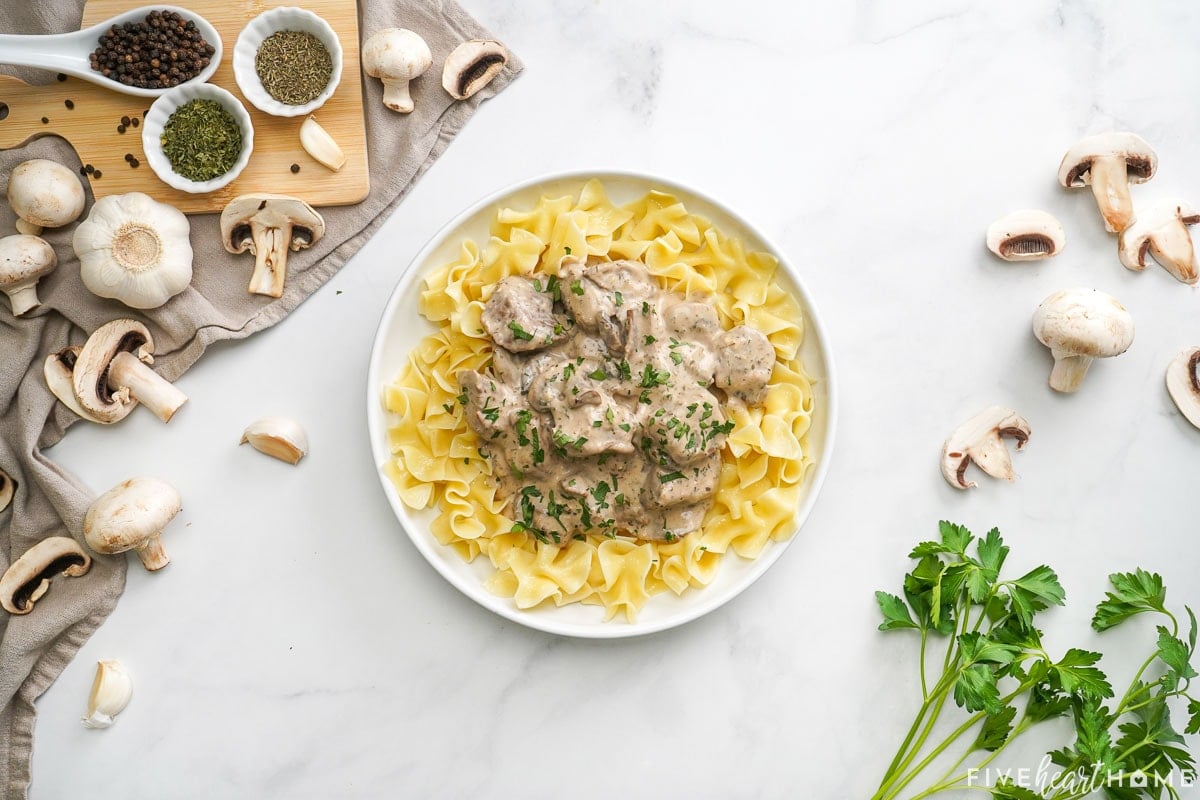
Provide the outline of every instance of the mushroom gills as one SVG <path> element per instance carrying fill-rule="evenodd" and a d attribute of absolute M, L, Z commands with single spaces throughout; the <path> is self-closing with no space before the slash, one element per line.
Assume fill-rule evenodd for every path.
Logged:
<path fill-rule="evenodd" d="M 499 42 L 487 40 L 471 40 L 462 43 L 447 57 L 443 70 L 443 88 L 453 97 L 460 100 L 468 99 L 484 87 L 504 68 L 508 60 L 508 52 Z"/>
<path fill-rule="evenodd" d="M 1044 211 L 1030 209 L 1016 211 L 1006 215 L 989 225 L 986 236 L 987 247 L 994 254 L 1007 261 L 1023 261 L 1043 259 L 1057 255 L 1065 245 L 1065 235 L 1062 225 L 1056 218 Z"/>
<path fill-rule="evenodd" d="M 1200 367 L 1200 346 L 1186 349 L 1177 355 L 1168 366 L 1166 373 L 1166 383 L 1169 395 L 1183 416 L 1196 428 L 1200 429 L 1200 376 L 1197 371 Z"/>

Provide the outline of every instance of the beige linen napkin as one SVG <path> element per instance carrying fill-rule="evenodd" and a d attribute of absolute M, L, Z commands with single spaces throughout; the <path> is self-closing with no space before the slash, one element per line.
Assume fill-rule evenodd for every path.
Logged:
<path fill-rule="evenodd" d="M 46 355 L 85 340 L 88 333 L 114 318 L 134 317 L 148 324 L 156 345 L 155 369 L 171 381 L 179 377 L 214 341 L 246 337 L 279 321 L 341 268 L 387 218 L 416 178 L 425 172 L 482 103 L 508 85 L 522 67 L 516 57 L 492 83 L 469 101 L 455 102 L 441 89 L 439 65 L 454 46 L 469 38 L 494 38 L 451 0 L 360 0 L 360 28 L 364 37 L 383 27 L 406 27 L 423 35 L 432 50 L 435 66 L 412 86 L 416 111 L 403 117 L 382 106 L 380 82 L 368 78 L 365 85 L 371 195 L 357 206 L 322 209 L 327 234 L 314 248 L 290 255 L 285 295 L 276 300 L 246 293 L 247 261 L 227 254 L 221 246 L 216 215 L 190 216 L 196 268 L 191 286 L 159 309 L 135 313 L 115 301 L 99 299 L 84 288 L 70 243 L 73 226 L 44 234 L 58 254 L 59 267 L 38 285 L 43 307 L 17 320 L 6 300 L 0 297 L 0 465 L 18 484 L 13 504 L 0 514 L 0 571 L 47 535 L 70 535 L 81 541 L 82 516 L 95 494 L 44 455 L 77 417 L 51 396 L 41 375 Z M 25 798 L 29 782 L 36 699 L 58 676 L 75 653 L 114 608 L 125 584 L 126 556 L 98 557 L 86 577 L 59 580 L 29 615 L 11 616 L 0 610 L 0 798 Z M 50 33 L 77 29 L 82 15 L 82 0 L 53 0 L 35 3 L 6 3 L 0 26 L 7 33 Z M 49 158 L 77 170 L 81 163 L 71 147 L 57 137 L 44 137 L 14 150 L 0 151 L 0 193 L 4 193 L 11 168 L 28 158 Z M 14 215 L 0 202 L 0 236 L 13 233 Z M 49 74 L 14 69 L 6 70 L 32 83 L 54 79 Z"/>

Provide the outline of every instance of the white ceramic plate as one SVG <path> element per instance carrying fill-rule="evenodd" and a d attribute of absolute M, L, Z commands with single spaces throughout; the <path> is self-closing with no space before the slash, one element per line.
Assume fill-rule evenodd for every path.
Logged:
<path fill-rule="evenodd" d="M 483 585 L 493 569 L 485 556 L 467 564 L 451 549 L 438 544 L 429 529 L 434 510 L 415 512 L 403 505 L 382 467 L 390 457 L 386 434 L 391 420 L 383 405 L 383 388 L 402 368 L 409 353 L 423 337 L 436 329 L 417 313 L 421 280 L 432 270 L 456 257 L 465 238 L 483 245 L 498 207 L 531 208 L 542 195 L 576 195 L 589 178 L 599 178 L 612 202 L 622 205 L 656 188 L 678 197 L 690 211 L 708 218 L 726 234 L 740 237 L 748 250 L 766 250 L 780 259 L 783 286 L 799 299 L 805 316 L 806 333 L 801 353 L 806 370 L 816 379 L 814 388 L 816 404 L 810 438 L 818 463 L 808 478 L 795 521 L 798 529 L 810 513 L 828 469 L 837 415 L 835 374 L 826 332 L 798 269 L 754 227 L 728 208 L 697 191 L 660 178 L 624 172 L 590 171 L 540 177 L 496 192 L 463 211 L 440 230 L 417 255 L 401 277 L 386 306 L 375 339 L 368 371 L 367 410 L 371 446 L 383 490 L 398 520 L 422 556 L 452 585 L 487 609 L 525 626 L 557 634 L 593 638 L 616 638 L 642 635 L 678 626 L 718 608 L 743 591 L 777 561 L 797 535 L 782 543 L 771 543 L 756 560 L 744 560 L 732 553 L 723 558 L 717 578 L 707 587 L 689 590 L 681 597 L 668 592 L 651 597 L 633 624 L 626 623 L 622 614 L 607 623 L 601 606 L 573 604 L 559 608 L 548 603 L 531 610 L 519 610 L 511 599 L 492 595 Z"/>

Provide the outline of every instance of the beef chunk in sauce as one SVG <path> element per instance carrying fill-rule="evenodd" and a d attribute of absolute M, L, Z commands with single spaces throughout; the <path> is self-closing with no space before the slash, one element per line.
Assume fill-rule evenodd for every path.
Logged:
<path fill-rule="evenodd" d="M 775 361 L 775 349 L 763 333 L 747 326 L 738 326 L 724 333 L 718 342 L 715 387 L 725 391 L 729 396 L 738 398 L 748 405 L 760 405 L 765 401 L 767 384 L 771 376 Z"/>
<path fill-rule="evenodd" d="M 539 350 L 564 338 L 570 334 L 567 326 L 553 314 L 553 298 L 551 294 L 538 291 L 529 279 L 517 276 L 509 276 L 500 281 L 485 306 L 481 316 L 483 327 L 496 344 L 510 351 L 523 352 Z"/>

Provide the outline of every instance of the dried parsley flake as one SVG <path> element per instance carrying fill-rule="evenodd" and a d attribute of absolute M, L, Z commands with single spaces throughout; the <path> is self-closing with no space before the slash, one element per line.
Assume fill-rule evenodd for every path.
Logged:
<path fill-rule="evenodd" d="M 242 129 L 232 115 L 216 100 L 194 99 L 179 107 L 170 117 L 165 125 L 160 141 L 164 153 L 176 173 L 187 179 L 200 182 L 210 180 L 225 174 L 234 166 L 242 150 Z"/>

